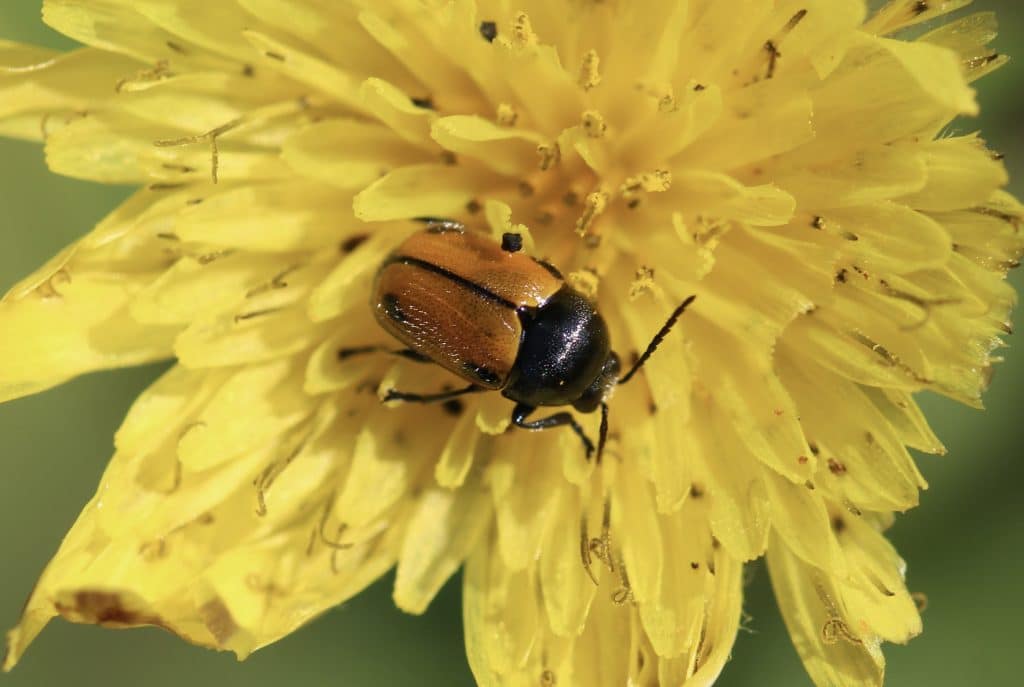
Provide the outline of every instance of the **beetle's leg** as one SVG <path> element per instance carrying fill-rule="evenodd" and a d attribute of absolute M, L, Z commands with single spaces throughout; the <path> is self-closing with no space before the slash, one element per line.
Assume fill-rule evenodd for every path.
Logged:
<path fill-rule="evenodd" d="M 596 461 L 599 465 L 601 463 L 606 442 L 608 433 L 608 421 L 609 407 L 607 403 L 602 401 L 600 406 L 601 408 L 601 419 L 599 433 L 599 437 Z"/>
<path fill-rule="evenodd" d="M 382 346 L 364 346 L 360 347 L 344 348 L 338 350 L 337 356 L 339 360 L 343 360 L 353 356 L 374 353 L 381 353 L 403 357 L 412 361 L 425 363 L 432 362 L 428 357 L 418 352 L 411 349 L 389 349 Z"/>
<path fill-rule="evenodd" d="M 530 430 L 542 430 L 567 425 L 571 427 L 584 444 L 588 461 L 595 450 L 593 443 L 586 435 L 583 429 L 569 412 L 561 412 L 545 418 L 531 421 L 525 419 L 535 411 L 536 407 L 521 403 L 517 403 L 512 414 L 512 423 L 518 427 Z"/>
<path fill-rule="evenodd" d="M 388 390 L 382 399 L 385 402 L 394 400 L 398 400 L 406 402 L 429 403 L 444 401 L 466 394 L 482 392 L 488 389 L 475 385 L 471 385 L 464 388 L 433 394 L 419 394 L 402 392 L 392 389 Z"/>

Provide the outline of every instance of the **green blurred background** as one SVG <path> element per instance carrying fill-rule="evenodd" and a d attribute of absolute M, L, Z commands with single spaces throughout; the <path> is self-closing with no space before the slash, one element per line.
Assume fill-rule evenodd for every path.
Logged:
<path fill-rule="evenodd" d="M 1024 352 L 1007 350 L 1008 362 L 998 367 L 986 401 L 991 410 L 981 413 L 935 398 L 925 398 L 926 411 L 950 455 L 920 457 L 920 465 L 931 486 L 918 509 L 899 519 L 890 534 L 909 563 L 909 586 L 929 595 L 924 634 L 906 647 L 887 646 L 889 686 L 1021 685 L 1021 581 L 1024 577 L 1024 463 L 1021 458 Z M 119 632 L 55 622 L 42 635 L 13 674 L 0 677 L 10 687 L 90 686 L 264 685 L 472 685 L 463 654 L 459 582 L 449 583 L 424 617 L 405 616 L 390 603 L 390 578 L 304 629 L 238 664 L 231 655 L 196 649 L 154 628 Z M 49 392 L 0 406 L 0 627 L 13 624 L 35 579 L 94 488 L 112 448 L 111 437 L 130 402 L 162 369 L 151 367 L 86 376 Z M 49 175 L 38 146 L 0 139 L 0 293 L 98 221 L 126 195 L 127 189 L 103 187 Z M 996 48 L 1022 58 L 978 84 L 983 111 L 979 126 L 992 146 L 1006 153 L 1016 195 L 1024 197 L 1024 46 L 1024 3 L 1019 0 L 976 0 L 973 8 L 998 10 L 1003 31 Z M 746 610 L 750 615 L 720 685 L 809 685 L 775 608 L 765 569 L 756 565 L 747 590 Z M 70 43 L 41 24 L 36 0 L 4 0 L 0 9 L 0 37 L 65 49 Z M 1024 273 L 1012 275 L 1018 289 L 1024 286 Z M 964 122 L 962 131 L 977 129 L 979 122 Z"/>

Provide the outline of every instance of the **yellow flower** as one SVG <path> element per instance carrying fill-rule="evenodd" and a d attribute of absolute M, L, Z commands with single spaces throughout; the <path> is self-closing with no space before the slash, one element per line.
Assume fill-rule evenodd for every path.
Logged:
<path fill-rule="evenodd" d="M 881 532 L 926 486 L 906 448 L 942 452 L 912 396 L 927 389 L 976 406 L 1015 297 L 1002 278 L 1023 251 L 1020 204 L 1004 192 L 1004 166 L 976 135 L 948 135 L 950 119 L 978 111 L 970 82 L 1004 63 L 985 46 L 996 32 L 991 14 L 968 15 L 905 41 L 902 30 L 964 6 L 967 0 L 894 0 L 872 15 L 859 0 L 652 0 L 648 2 L 445 0 L 45 0 L 44 20 L 87 47 L 64 54 L 1 42 L 0 134 L 45 140 L 48 165 L 58 174 L 142 188 L 102 223 L 10 291 L 0 305 L 0 400 L 36 392 L 88 371 L 172 358 L 177 363 L 135 402 L 116 437 L 116 452 L 99 488 L 43 574 L 9 643 L 8 669 L 52 617 L 113 626 L 159 625 L 197 644 L 246 655 L 303 625 L 397 566 L 394 597 L 400 608 L 418 614 L 463 563 L 466 652 L 481 685 L 697 685 L 713 683 L 727 661 L 740 622 L 742 563 L 765 555 L 785 621 L 811 678 L 819 685 L 881 684 L 883 641 L 906 642 L 922 629 L 901 561 Z M 495 236 L 516 227 L 531 254 L 549 259 L 600 305 L 620 354 L 640 352 L 674 306 L 689 293 L 699 297 L 635 382 L 614 394 L 606 459 L 589 463 L 571 431 L 506 432 L 511 404 L 495 393 L 440 407 L 380 403 L 385 389 L 436 390 L 454 381 L 442 369 L 384 357 L 339 358 L 339 349 L 388 342 L 367 305 L 376 266 L 425 217 L 453 218 Z M 579 416 L 592 435 L 598 419 Z"/>

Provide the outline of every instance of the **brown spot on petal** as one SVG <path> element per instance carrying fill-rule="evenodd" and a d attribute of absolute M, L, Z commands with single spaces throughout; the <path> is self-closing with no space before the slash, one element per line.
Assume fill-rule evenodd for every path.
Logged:
<path fill-rule="evenodd" d="M 220 598 L 215 598 L 202 605 L 199 609 L 199 614 L 203 622 L 219 644 L 224 645 L 239 629 L 229 610 Z"/>
<path fill-rule="evenodd" d="M 155 615 L 147 614 L 135 609 L 128 608 L 121 595 L 109 591 L 85 589 L 75 592 L 70 601 L 55 601 L 55 608 L 67 620 L 80 623 L 93 623 L 105 626 L 120 627 L 147 625 L 164 626 L 163 622 Z"/>

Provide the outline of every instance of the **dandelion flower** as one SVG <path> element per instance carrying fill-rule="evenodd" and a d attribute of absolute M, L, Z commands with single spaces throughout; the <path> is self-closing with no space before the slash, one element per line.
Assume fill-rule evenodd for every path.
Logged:
<path fill-rule="evenodd" d="M 116 435 L 116 451 L 98 489 L 44 572 L 9 640 L 8 669 L 52 617 L 111 626 L 157 625 L 200 645 L 247 654 L 295 630 L 396 567 L 394 602 L 417 614 L 462 565 L 467 654 L 480 685 L 707 685 L 723 671 L 740 622 L 742 564 L 764 555 L 789 632 L 811 678 L 819 685 L 881 684 L 884 641 L 905 643 L 922 629 L 901 560 L 882 534 L 895 513 L 915 506 L 924 482 L 906 448 L 942 452 L 912 396 L 925 389 L 977 406 L 1015 298 L 1003 277 L 1022 252 L 1021 205 L 1005 192 L 1004 166 L 976 134 L 950 134 L 951 119 L 978 112 L 971 82 L 1004 63 L 989 47 L 995 20 L 986 12 L 905 31 L 968 4 L 966 0 L 894 0 L 873 13 L 859 0 L 653 0 L 649 2 L 443 0 L 45 0 L 44 21 L 86 46 L 65 54 L 0 42 L 0 134 L 44 140 L 49 167 L 60 175 L 140 187 L 124 205 L 8 293 L 0 306 L 0 399 L 34 393 L 85 372 L 167 359 L 175 365 L 138 398 Z M 343 348 L 389 343 L 367 307 L 373 275 L 382 259 L 426 217 L 449 218 L 496 237 L 515 228 L 530 254 L 547 259 L 599 305 L 620 353 L 640 352 L 674 306 L 689 293 L 699 297 L 635 382 L 616 391 L 605 460 L 588 463 L 572 431 L 507 431 L 511 403 L 493 393 L 438 407 L 380 402 L 386 389 L 435 390 L 454 381 L 448 372 L 400 359 L 338 356 Z M 591 434 L 597 418 L 579 416 Z"/>

